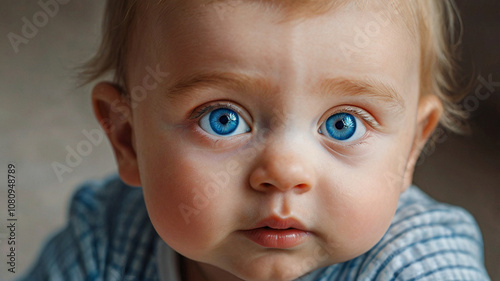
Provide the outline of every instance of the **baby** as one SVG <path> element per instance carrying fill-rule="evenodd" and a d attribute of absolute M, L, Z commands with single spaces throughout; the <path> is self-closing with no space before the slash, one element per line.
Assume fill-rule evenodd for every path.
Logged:
<path fill-rule="evenodd" d="M 224 1 L 190 0 L 108 0 L 101 48 L 84 73 L 90 82 L 111 71 L 116 80 L 97 84 L 91 94 L 94 110 L 113 147 L 120 174 L 101 181 L 90 181 L 80 188 L 72 200 L 68 225 L 48 242 L 37 262 L 24 280 L 224 280 L 490 280 L 483 264 L 481 235 L 473 218 L 463 209 L 435 202 L 412 184 L 413 171 L 421 150 L 438 124 L 455 131 L 463 115 L 454 104 L 460 100 L 453 77 L 454 5 L 451 0 L 388 1 L 320 0 L 230 0 Z"/>

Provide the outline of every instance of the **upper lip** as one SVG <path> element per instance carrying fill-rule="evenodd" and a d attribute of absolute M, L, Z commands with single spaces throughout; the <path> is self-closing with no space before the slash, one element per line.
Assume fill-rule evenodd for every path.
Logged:
<path fill-rule="evenodd" d="M 266 227 L 279 230 L 283 230 L 292 228 L 295 229 L 302 230 L 306 230 L 305 226 L 298 220 L 294 218 L 284 218 L 277 216 L 273 215 L 257 223 L 252 229 L 262 228 Z"/>

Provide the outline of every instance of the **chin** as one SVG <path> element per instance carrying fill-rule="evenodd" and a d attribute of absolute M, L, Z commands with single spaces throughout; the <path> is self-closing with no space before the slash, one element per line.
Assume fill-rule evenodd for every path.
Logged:
<path fill-rule="evenodd" d="M 242 279 L 246 281 L 288 281 L 295 280 L 315 269 L 316 268 L 306 268 L 302 265 L 296 263 L 283 264 L 283 260 L 282 262 L 274 263 L 263 264 L 259 262 L 253 265 L 242 266 L 242 268 L 237 269 L 233 274 Z"/>

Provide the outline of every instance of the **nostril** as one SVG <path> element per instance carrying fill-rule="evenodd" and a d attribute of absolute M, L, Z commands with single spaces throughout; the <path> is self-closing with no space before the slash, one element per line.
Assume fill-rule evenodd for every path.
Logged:
<path fill-rule="evenodd" d="M 273 187 L 273 185 L 269 183 L 265 182 L 261 184 L 263 185 L 262 186 L 265 188 L 269 188 Z"/>
<path fill-rule="evenodd" d="M 308 185 L 306 184 L 298 184 L 296 187 L 296 188 L 301 189 L 307 189 L 308 187 Z"/>
<path fill-rule="evenodd" d="M 290 189 L 294 189 L 300 192 L 303 192 L 309 190 L 310 186 L 311 185 L 305 184 L 298 184 L 294 186 L 292 185 L 288 185 L 288 187 L 284 186 L 280 187 L 268 182 L 264 182 L 259 186 L 264 190 L 269 190 L 273 188 L 277 188 L 284 191 Z"/>

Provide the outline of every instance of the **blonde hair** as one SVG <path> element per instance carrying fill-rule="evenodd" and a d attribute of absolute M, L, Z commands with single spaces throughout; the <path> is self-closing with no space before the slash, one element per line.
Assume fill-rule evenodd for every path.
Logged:
<path fill-rule="evenodd" d="M 467 94 L 467 89 L 461 86 L 457 79 L 457 52 L 460 42 L 462 26 L 455 4 L 453 0 L 390 0 L 391 5 L 398 2 L 397 8 L 399 12 L 403 11 L 408 18 L 407 24 L 418 33 L 421 45 L 421 63 L 420 67 L 421 81 L 421 94 L 433 93 L 442 101 L 444 111 L 439 123 L 445 128 L 458 133 L 463 133 L 467 129 L 465 121 L 468 116 L 466 112 L 457 105 Z M 127 58 L 137 18 L 138 12 L 142 5 L 162 5 L 165 10 L 175 0 L 151 0 L 147 1 L 133 0 L 107 0 L 103 28 L 103 35 L 100 47 L 93 58 L 83 65 L 80 77 L 84 84 L 88 83 L 110 72 L 114 74 L 114 82 L 121 88 L 123 93 L 127 93 Z M 349 0 L 245 0 L 243 1 L 257 1 L 262 4 L 266 4 L 285 11 L 286 18 L 298 18 L 325 13 L 334 7 L 338 7 L 349 2 Z M 220 2 L 231 0 L 207 0 L 207 2 Z M 358 3 L 369 0 L 357 0 Z"/>

